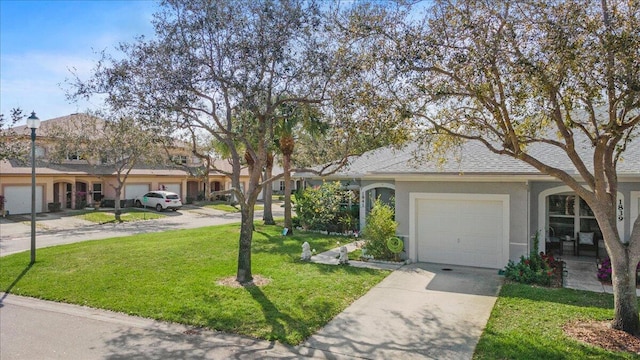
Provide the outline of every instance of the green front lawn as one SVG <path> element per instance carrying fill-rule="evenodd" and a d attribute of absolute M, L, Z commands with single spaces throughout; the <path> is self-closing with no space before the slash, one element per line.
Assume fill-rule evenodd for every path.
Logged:
<path fill-rule="evenodd" d="M 629 353 L 610 352 L 583 344 L 565 336 L 562 329 L 565 324 L 577 320 L 608 320 L 613 318 L 613 295 L 567 289 L 551 289 L 519 284 L 505 284 L 502 288 L 486 328 L 476 348 L 474 359 L 621 359 L 636 359 L 640 357 Z"/>
<path fill-rule="evenodd" d="M 284 237 L 280 235 L 282 228 L 257 224 L 254 234 L 252 264 L 253 273 L 270 279 L 270 283 L 262 287 L 234 288 L 216 284 L 219 280 L 234 276 L 236 271 L 239 228 L 238 224 L 131 236 L 38 249 L 37 263 L 29 269 L 29 252 L 0 258 L 0 291 L 39 298 L 111 310 L 144 317 L 187 324 L 293 344 L 297 344 L 316 331 L 386 276 L 390 272 L 300 262 L 301 244 L 307 240 L 319 253 L 335 246 L 336 237 L 297 232 L 294 236 Z"/>
<path fill-rule="evenodd" d="M 121 217 L 121 221 L 124 222 L 148 220 L 161 218 L 166 216 L 157 212 L 141 209 L 127 208 L 122 210 Z M 94 210 L 92 211 L 83 211 L 82 213 L 72 216 L 74 217 L 100 224 L 112 222 L 115 222 L 114 210 Z"/>
<path fill-rule="evenodd" d="M 238 205 L 230 205 L 229 203 L 220 201 L 217 201 L 210 204 L 204 206 L 206 207 L 222 211 L 229 212 L 240 212 L 240 206 Z M 254 207 L 254 211 L 263 210 L 265 206 L 261 205 L 255 205 Z"/>

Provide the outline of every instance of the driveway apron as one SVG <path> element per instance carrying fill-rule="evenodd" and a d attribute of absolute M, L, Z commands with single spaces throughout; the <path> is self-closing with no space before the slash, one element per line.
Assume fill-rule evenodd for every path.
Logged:
<path fill-rule="evenodd" d="M 496 270 L 434 264 L 419 263 L 405 266 L 395 271 L 306 341 L 299 349 L 302 354 L 309 356 L 319 353 L 331 353 L 337 357 L 344 356 L 369 359 L 468 359 L 472 357 L 476 345 L 489 317 L 497 297 L 502 281 Z"/>

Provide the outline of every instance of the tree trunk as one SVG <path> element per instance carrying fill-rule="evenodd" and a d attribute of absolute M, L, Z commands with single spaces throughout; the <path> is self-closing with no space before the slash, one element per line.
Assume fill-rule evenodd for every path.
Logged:
<path fill-rule="evenodd" d="M 289 229 L 286 235 L 292 235 L 293 233 L 292 215 L 291 196 L 291 173 L 290 164 L 291 154 L 283 154 L 284 192 L 284 227 Z"/>
<path fill-rule="evenodd" d="M 251 260 L 251 249 L 253 229 L 254 204 L 242 204 L 241 209 L 241 226 L 239 242 L 238 264 L 236 280 L 240 283 L 247 283 L 252 281 Z"/>
<path fill-rule="evenodd" d="M 264 205 L 263 220 L 265 225 L 275 225 L 275 222 L 273 218 L 272 207 L 272 200 L 273 188 L 271 183 L 269 183 L 264 185 L 263 194 Z M 265 170 L 264 178 L 263 182 L 272 177 L 273 167 L 273 155 L 268 153 L 267 158 L 267 164 Z"/>
<path fill-rule="evenodd" d="M 628 251 L 622 256 L 615 256 L 611 257 L 612 274 L 612 282 L 613 288 L 615 313 L 612 328 L 624 331 L 631 334 L 638 335 L 639 321 L 636 290 L 636 265 L 632 262 Z"/>
<path fill-rule="evenodd" d="M 121 185 L 115 188 L 116 195 L 115 193 L 115 196 L 114 207 L 115 219 L 116 221 L 121 222 L 121 209 L 120 202 L 122 187 L 122 185 Z"/>
<path fill-rule="evenodd" d="M 605 246 L 611 262 L 612 272 L 612 280 L 615 312 L 612 324 L 612 328 L 624 331 L 631 334 L 638 335 L 640 327 L 636 289 L 636 269 L 638 261 L 637 257 L 633 256 L 634 250 L 627 244 L 622 243 L 618 235 L 616 227 L 615 210 L 613 213 L 612 220 L 603 222 L 599 221 L 598 211 L 594 211 L 604 238 Z M 633 243 L 633 235 L 629 242 Z"/>

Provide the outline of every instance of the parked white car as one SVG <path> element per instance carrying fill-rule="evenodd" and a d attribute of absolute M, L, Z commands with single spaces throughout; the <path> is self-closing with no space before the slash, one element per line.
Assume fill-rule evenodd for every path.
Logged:
<path fill-rule="evenodd" d="M 182 207 L 182 203 L 180 198 L 178 194 L 172 192 L 164 191 L 152 191 L 140 196 L 136 197 L 135 202 L 136 207 L 152 207 L 159 211 L 163 211 L 169 209 L 176 211 Z"/>

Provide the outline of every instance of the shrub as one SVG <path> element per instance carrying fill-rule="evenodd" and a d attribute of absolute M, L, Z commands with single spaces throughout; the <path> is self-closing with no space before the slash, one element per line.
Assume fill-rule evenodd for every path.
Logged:
<path fill-rule="evenodd" d="M 381 202 L 380 199 L 377 199 L 367 219 L 367 223 L 363 231 L 364 245 L 368 255 L 372 255 L 375 259 L 391 260 L 395 258 L 395 254 L 389 250 L 387 243 L 388 239 L 395 236 L 398 223 L 394 221 L 394 209 L 390 206 Z"/>
<path fill-rule="evenodd" d="M 538 234 L 535 235 L 533 247 L 529 257 L 521 256 L 520 261 L 516 263 L 510 259 L 504 271 L 506 278 L 520 283 L 541 285 L 545 286 L 549 286 L 554 272 L 550 264 L 555 262 L 552 256 L 543 254 L 543 253 L 538 254 L 537 251 L 539 239 Z"/>
<path fill-rule="evenodd" d="M 49 212 L 59 212 L 61 209 L 61 203 L 59 202 L 52 202 L 47 204 Z"/>
<path fill-rule="evenodd" d="M 350 196 L 353 197 L 353 192 L 343 189 L 339 181 L 338 182 L 324 183 L 320 186 L 307 188 L 295 194 L 295 210 L 298 217 L 300 225 L 306 229 L 317 230 L 325 230 L 333 232 L 341 232 L 345 230 L 354 230 L 348 228 L 357 225 L 357 219 L 352 213 L 352 209 L 342 206 L 343 202 L 348 201 Z"/>
<path fill-rule="evenodd" d="M 505 277 L 514 281 L 527 284 L 534 284 L 548 286 L 550 284 L 553 271 L 547 262 L 539 255 L 527 258 L 521 255 L 520 262 L 515 263 L 510 259 L 505 269 Z"/>

